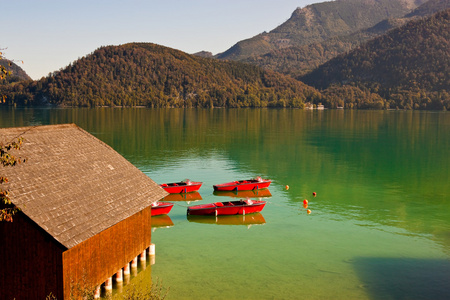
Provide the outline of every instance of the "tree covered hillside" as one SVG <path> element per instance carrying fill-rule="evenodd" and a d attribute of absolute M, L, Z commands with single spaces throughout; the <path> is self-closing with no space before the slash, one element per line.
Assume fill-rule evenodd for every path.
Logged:
<path fill-rule="evenodd" d="M 429 16 L 440 11 L 450 8 L 450 0 L 428 0 L 410 13 L 405 16 L 407 18 L 418 17 L 422 17 Z"/>
<path fill-rule="evenodd" d="M 16 84 L 3 87 L 3 91 L 7 96 L 7 104 L 31 105 L 50 104 L 72 106 L 135 106 L 139 105 L 153 107 L 303 107 L 303 102 L 320 102 L 321 96 L 317 90 L 291 78 L 271 71 L 265 71 L 258 67 L 241 63 L 221 61 L 190 55 L 180 51 L 148 43 L 132 43 L 119 46 L 109 46 L 101 48 L 65 68 L 38 81 Z"/>
<path fill-rule="evenodd" d="M 392 108 L 423 109 L 444 109 L 450 107 L 450 8 L 427 18 L 410 22 L 400 28 L 392 30 L 387 34 L 375 39 L 345 55 L 333 59 L 307 75 L 303 76 L 301 80 L 318 88 L 325 89 L 335 85 L 349 85 L 356 86 L 377 94 L 387 100 L 387 105 Z"/>
<path fill-rule="evenodd" d="M 24 80 L 31 80 L 31 79 L 25 71 L 19 66 L 15 63 L 9 60 L 0 58 L 0 66 L 3 66 L 10 74 L 4 79 L 6 79 L 6 83 L 14 82 Z"/>
<path fill-rule="evenodd" d="M 331 59 L 341 54 L 349 51 L 369 40 L 385 34 L 390 30 L 401 26 L 415 18 L 429 16 L 439 11 L 450 8 L 450 0 L 430 0 L 407 15 L 397 18 L 390 17 L 382 21 L 371 27 L 360 30 L 347 35 L 334 36 L 323 41 L 301 46 L 295 46 L 274 50 L 268 53 L 261 55 L 253 55 L 241 61 L 257 65 L 266 69 L 270 69 L 297 78 L 311 71 Z"/>

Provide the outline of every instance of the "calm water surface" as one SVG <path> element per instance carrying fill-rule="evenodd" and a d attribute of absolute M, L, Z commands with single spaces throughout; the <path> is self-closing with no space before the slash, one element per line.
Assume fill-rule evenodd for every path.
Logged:
<path fill-rule="evenodd" d="M 0 127 L 66 123 L 75 123 L 111 146 L 156 182 L 161 183 L 189 179 L 204 182 L 199 194 L 180 200 L 168 216 L 154 218 L 152 240 L 156 247 L 156 263 L 140 273 L 142 278 L 159 278 L 170 291 L 167 299 L 449 299 L 450 289 L 450 113 L 381 111 L 352 111 L 250 110 L 114 109 L 0 109 Z M 245 197 L 250 195 L 214 195 L 212 184 L 256 176 L 273 179 L 269 192 L 249 196 L 264 196 L 268 203 L 261 214 L 227 218 L 186 218 L 186 205 L 229 200 L 229 196 Z M 310 215 L 301 204 L 305 198 L 309 200 Z"/>

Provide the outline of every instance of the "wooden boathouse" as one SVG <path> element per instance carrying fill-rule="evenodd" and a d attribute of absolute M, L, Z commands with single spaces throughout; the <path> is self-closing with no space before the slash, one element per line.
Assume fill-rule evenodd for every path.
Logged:
<path fill-rule="evenodd" d="M 60 299 L 70 299 L 70 289 L 82 281 L 94 287 L 110 280 L 114 274 L 121 274 L 151 243 L 151 204 L 167 195 L 163 189 L 109 146 L 74 124 L 0 129 L 0 143 L 6 144 L 18 137 L 24 137 L 22 149 L 12 153 L 28 160 L 24 163 L 11 167 L 0 167 L 0 175 L 8 177 L 9 183 L 1 185 L 2 189 L 7 189 L 14 204 L 21 209 L 12 222 L 0 222 L 0 299 L 45 299 L 50 293 Z"/>

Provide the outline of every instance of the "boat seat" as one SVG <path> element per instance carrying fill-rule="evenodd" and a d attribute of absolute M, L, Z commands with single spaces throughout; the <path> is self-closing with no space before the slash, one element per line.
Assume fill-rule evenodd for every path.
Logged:
<path fill-rule="evenodd" d="M 215 205 L 219 207 L 224 206 L 223 203 L 219 202 L 216 202 Z"/>
<path fill-rule="evenodd" d="M 165 184 L 161 184 L 162 187 L 168 187 L 168 185 L 164 183 Z"/>

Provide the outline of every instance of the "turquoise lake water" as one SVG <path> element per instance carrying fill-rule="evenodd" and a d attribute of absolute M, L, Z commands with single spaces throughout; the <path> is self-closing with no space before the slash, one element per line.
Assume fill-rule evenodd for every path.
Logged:
<path fill-rule="evenodd" d="M 155 217 L 152 241 L 156 246 L 155 264 L 141 272 L 134 282 L 140 284 L 152 277 L 170 289 L 167 299 L 448 299 L 450 294 L 450 113 L 439 112 L 326 110 L 320 111 L 254 109 L 229 110 L 223 109 L 202 110 L 192 109 L 103 109 L 0 109 L 0 127 L 75 123 L 112 147 L 157 183 L 180 181 L 187 178 L 204 183 L 198 195 L 177 201 L 169 217 Z M 230 196 L 245 197 L 250 195 L 218 195 L 213 193 L 213 184 L 257 176 L 274 180 L 268 190 L 250 196 L 263 196 L 268 202 L 261 214 L 246 217 L 190 218 L 186 217 L 186 207 L 190 205 L 229 200 Z M 309 201 L 310 215 L 302 205 L 304 198 Z"/>

